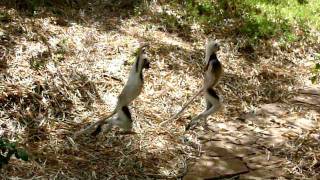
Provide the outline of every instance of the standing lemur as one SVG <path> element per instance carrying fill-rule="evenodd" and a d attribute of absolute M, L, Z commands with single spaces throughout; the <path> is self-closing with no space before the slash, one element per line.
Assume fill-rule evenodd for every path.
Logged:
<path fill-rule="evenodd" d="M 202 119 L 206 120 L 208 116 L 219 110 L 222 104 L 220 99 L 216 92 L 213 88 L 216 87 L 221 78 L 223 74 L 223 69 L 222 65 L 218 59 L 216 54 L 220 49 L 220 47 L 218 43 L 214 41 L 208 41 L 206 48 L 205 61 L 206 63 L 204 80 L 203 85 L 203 89 L 205 94 L 206 106 L 206 110 L 198 115 L 199 116 L 194 117 L 186 127 L 186 130 L 188 130 L 194 126 Z"/>
<path fill-rule="evenodd" d="M 132 126 L 132 121 L 130 112 L 128 107 L 133 100 L 137 98 L 140 94 L 142 90 L 144 82 L 143 75 L 143 69 L 150 69 L 150 64 L 147 58 L 146 49 L 147 45 L 143 45 L 143 46 L 139 48 L 135 62 L 132 67 L 130 72 L 129 77 L 122 91 L 118 97 L 117 105 L 113 112 L 109 115 L 94 123 L 85 129 L 74 134 L 75 139 L 77 136 L 86 132 L 92 128 L 96 126 L 96 130 L 91 135 L 97 135 L 101 131 L 101 127 L 105 124 L 107 124 L 107 129 L 109 129 L 114 125 L 118 126 L 126 130 L 130 130 Z M 117 117 L 112 119 L 113 120 L 108 121 L 108 119 L 117 113 Z"/>
<path fill-rule="evenodd" d="M 118 98 L 117 106 L 112 113 L 108 116 L 94 123 L 85 129 L 76 133 L 75 132 L 75 137 L 89 130 L 94 127 L 96 128 L 92 135 L 96 135 L 100 133 L 101 127 L 105 124 L 107 124 L 107 130 L 110 130 L 113 126 L 117 126 L 125 130 L 131 130 L 132 126 L 132 120 L 130 112 L 128 107 L 133 100 L 137 98 L 140 94 L 142 90 L 144 82 L 143 77 L 143 69 L 149 69 L 149 63 L 145 51 L 146 46 L 141 46 L 143 47 L 139 48 L 136 60 L 130 72 L 128 80 Z M 217 85 L 221 78 L 223 74 L 223 69 L 222 65 L 218 59 L 216 54 L 220 49 L 219 44 L 215 41 L 209 40 L 206 45 L 205 60 L 205 67 L 204 80 L 202 88 L 189 100 L 177 114 L 168 120 L 161 123 L 163 124 L 178 117 L 197 96 L 204 92 L 205 96 L 206 104 L 206 110 L 198 115 L 199 116 L 194 117 L 186 127 L 186 130 L 188 130 L 195 126 L 198 122 L 202 119 L 206 120 L 207 117 L 217 111 L 222 106 L 222 101 L 219 97 L 214 89 Z M 107 120 L 117 112 L 117 117 L 113 118 L 109 121 Z"/>
<path fill-rule="evenodd" d="M 193 126 L 198 123 L 197 119 L 205 119 L 211 114 L 217 111 L 221 106 L 221 100 L 214 89 L 212 88 L 216 87 L 221 78 L 223 74 L 223 69 L 222 65 L 218 59 L 216 54 L 220 49 L 218 42 L 211 40 L 209 40 L 206 45 L 205 51 L 205 65 L 206 63 L 205 69 L 204 80 L 202 88 L 188 101 L 178 113 L 168 120 L 165 121 L 160 124 L 164 124 L 169 121 L 176 119 L 180 114 L 184 112 L 188 105 L 190 105 L 193 100 L 199 95 L 203 92 L 205 93 L 205 96 L 207 107 L 205 111 L 197 116 L 191 120 L 191 122 L 187 125 L 186 130 L 188 130 Z"/>

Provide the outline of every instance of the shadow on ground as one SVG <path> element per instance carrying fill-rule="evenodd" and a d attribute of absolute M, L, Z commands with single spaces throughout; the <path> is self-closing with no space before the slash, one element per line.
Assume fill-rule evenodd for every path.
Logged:
<path fill-rule="evenodd" d="M 76 147 L 67 138 L 84 125 L 73 121 L 78 118 L 78 113 L 74 107 L 77 103 L 85 104 L 84 111 L 94 108 L 93 103 L 99 101 L 100 97 L 96 90 L 97 82 L 92 81 L 82 73 L 74 75 L 64 73 L 66 81 L 58 74 L 51 74 L 51 82 L 33 82 L 30 89 L 11 86 L 0 95 L 0 106 L 7 119 L 25 127 L 24 144 L 31 154 L 33 164 L 20 164 L 17 160 L 4 169 L 5 176 L 33 177 L 37 176 L 66 179 L 76 177 L 85 179 L 94 177 L 98 179 L 123 177 L 148 178 L 162 178 L 162 168 L 156 164 L 171 164 L 168 160 L 176 158 L 174 153 L 169 153 L 169 148 L 165 147 L 149 152 L 158 147 L 144 148 L 134 135 L 127 135 L 110 133 L 98 140 L 83 136 Z M 225 122 L 211 122 L 209 129 L 199 136 L 204 152 L 201 153 L 200 161 L 196 161 L 194 167 L 191 162 L 186 179 L 202 173 L 206 178 L 229 178 L 237 176 L 244 179 L 263 177 L 268 178 L 283 176 L 282 166 L 287 162 L 285 158 L 291 157 L 294 161 L 296 157 L 289 144 L 296 145 L 298 137 L 306 132 L 314 134 L 311 130 L 317 126 L 308 127 L 300 123 L 305 120 L 299 116 L 295 117 L 286 110 L 271 115 L 264 112 L 275 107 L 273 106 L 260 107 L 260 114 L 249 113 L 241 103 L 245 103 L 256 108 L 265 103 L 269 104 L 280 103 L 285 109 L 298 108 L 284 103 L 290 96 L 287 86 L 295 85 L 297 81 L 294 76 L 276 71 L 273 64 L 266 68 L 262 68 L 253 76 L 246 73 L 254 71 L 256 67 L 260 65 L 259 57 L 272 54 L 268 47 L 264 55 L 259 53 L 265 50 L 245 44 L 234 51 L 242 57 L 243 63 L 236 67 L 243 70 L 243 75 L 230 71 L 226 72 L 221 84 L 225 98 L 227 113 Z M 15 8 L 22 23 L 30 18 L 35 20 L 47 17 L 54 17 L 56 25 L 68 27 L 72 21 L 87 26 L 97 23 L 100 31 L 116 31 L 126 34 L 118 28 L 124 19 L 130 18 L 134 7 L 120 9 L 113 9 L 106 4 L 101 4 L 95 1 L 83 8 L 79 1 L 71 1 L 71 9 L 60 4 L 57 9 L 51 9 L 43 11 L 36 15 L 26 15 L 24 11 L 30 11 L 30 4 L 15 4 L 19 1 L 7 1 L 2 12 L 7 13 L 8 9 Z M 165 65 L 162 71 L 171 72 L 173 77 L 183 75 L 193 80 L 202 79 L 203 59 L 203 49 L 186 48 L 168 43 L 154 41 L 158 37 L 148 38 L 141 35 L 137 39 L 153 43 L 149 53 L 154 59 L 163 61 Z M 15 40 L 29 32 L 16 23 L 14 17 L 7 19 L 1 19 L 1 25 L 10 24 L 3 26 L 5 36 L 1 35 L 1 44 L 12 56 L 15 52 Z M 230 33 L 211 32 L 221 39 L 230 39 Z M 301 166 L 302 171 L 309 168 L 316 170 L 319 166 L 308 162 L 305 166 Z M 186 27 L 182 26 L 172 30 L 169 34 L 174 34 Z M 188 32 L 184 40 L 191 42 L 195 40 L 185 40 L 192 37 L 192 33 Z M 186 153 L 175 147 L 178 155 Z M 176 102 L 165 102 L 184 104 L 181 98 Z M 226 62 L 226 69 L 235 68 Z M 38 35 L 35 41 L 40 41 L 42 36 Z M 185 86 L 198 84 L 202 82 L 194 82 Z M 306 151 L 302 148 L 298 150 L 301 154 Z M 10 55 L 5 64 L 10 64 Z M 39 171 L 30 173 L 31 168 Z M 161 23 L 161 18 L 153 23 Z M 42 69 L 33 69 L 36 73 Z M 72 97 L 79 98 L 76 102 Z M 257 80 L 263 83 L 257 83 L 253 80 Z M 176 83 L 175 88 L 181 88 Z M 43 99 L 51 100 L 45 103 Z M 199 100 L 194 103 L 199 105 Z M 316 122 L 308 121 L 312 124 Z M 178 140 L 174 139 L 178 145 Z"/>
<path fill-rule="evenodd" d="M 306 118 L 305 115 L 290 111 L 290 108 L 301 108 L 301 105 L 290 105 L 283 103 L 270 103 L 268 104 L 261 104 L 260 108 L 254 113 L 243 114 L 240 118 L 234 121 L 222 122 L 214 122 L 208 127 L 207 131 L 201 132 L 199 136 L 202 146 L 202 154 L 199 159 L 190 164 L 188 173 L 184 179 L 218 179 L 229 178 L 252 179 L 271 179 L 280 177 L 284 177 L 289 179 L 298 177 L 295 175 L 286 173 L 284 166 L 292 168 L 292 171 L 298 170 L 302 172 L 300 176 L 305 176 L 319 178 L 319 158 L 315 160 L 309 152 L 316 152 L 320 150 L 316 145 L 319 139 L 318 131 L 320 127 L 317 118 L 320 114 L 315 112 L 314 117 Z M 308 92 L 306 96 L 313 97 L 316 93 L 317 99 L 312 97 L 314 106 L 318 107 L 320 104 L 317 100 L 320 94 L 320 89 L 313 89 L 312 94 L 310 90 L 304 90 L 301 92 Z M 312 108 L 307 108 L 311 114 Z M 301 163 L 301 157 L 305 158 Z M 297 167 L 295 163 L 299 164 Z"/>

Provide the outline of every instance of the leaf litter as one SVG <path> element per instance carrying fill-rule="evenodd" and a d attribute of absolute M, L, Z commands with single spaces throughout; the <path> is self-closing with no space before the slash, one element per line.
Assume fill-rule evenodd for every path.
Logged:
<path fill-rule="evenodd" d="M 21 146 L 25 147 L 32 157 L 28 162 L 13 160 L 2 172 L 2 177 L 78 179 L 93 178 L 135 178 L 139 179 L 152 178 L 176 178 L 186 173 L 187 163 L 202 154 L 201 142 L 197 139 L 207 133 L 202 128 L 184 135 L 184 127 L 191 117 L 201 112 L 204 107 L 204 99 L 199 97 L 178 120 L 168 123 L 165 129 L 158 124 L 171 117 L 193 94 L 201 86 L 205 39 L 203 34 L 197 41 L 187 41 L 173 33 L 169 33 L 156 29 L 145 28 L 150 25 L 145 16 L 124 19 L 112 30 L 104 31 L 99 28 L 104 24 L 115 26 L 113 19 L 109 22 L 101 20 L 91 24 L 71 22 L 69 26 L 58 26 L 56 17 L 48 15 L 41 18 L 22 17 L 16 10 L 1 7 L 1 12 L 9 13 L 14 17 L 10 23 L 11 27 L 5 26 L 0 29 L 14 41 L 14 45 L 7 41 L 0 44 L 6 50 L 1 60 L 5 58 L 8 65 L 4 66 L 5 72 L 1 74 L 0 93 L 0 124 L 6 124 L 6 128 L 0 128 L 0 135 L 11 140 L 18 140 Z M 284 50 L 278 46 L 274 47 L 272 40 L 259 44 L 260 48 L 254 50 L 254 61 L 248 61 L 247 57 L 239 51 L 239 47 L 247 46 L 242 38 L 225 36 L 220 32 L 216 32 L 223 41 L 221 51 L 217 54 L 224 65 L 226 73 L 221 83 L 221 94 L 224 98 L 225 106 L 224 110 L 209 118 L 209 124 L 220 124 L 213 129 L 219 136 L 225 132 L 233 132 L 231 136 L 240 137 L 242 132 L 234 132 L 234 128 L 223 125 L 238 118 L 244 113 L 254 112 L 262 104 L 278 102 L 284 103 L 290 112 L 298 117 L 304 117 L 313 112 L 312 118 L 318 122 L 318 126 L 290 135 L 285 147 L 271 149 L 272 153 L 288 159 L 283 165 L 287 173 L 299 177 L 310 177 L 318 173 L 320 148 L 317 146 L 319 125 L 319 111 L 312 111 L 307 107 L 291 104 L 289 99 L 296 94 L 298 88 L 310 85 L 310 78 L 308 53 L 320 48 L 312 42 L 297 42 L 291 47 Z M 71 137 L 74 133 L 112 111 L 115 104 L 115 98 L 126 81 L 135 52 L 141 42 L 148 42 L 152 44 L 148 51 L 153 69 L 145 72 L 145 85 L 143 93 L 130 105 L 133 113 L 135 134 L 125 134 L 120 131 L 105 133 L 97 138 L 81 137 L 74 141 Z M 260 127 L 252 124 L 244 124 L 241 131 L 252 131 L 260 136 L 266 127 Z M 23 28 L 23 34 L 18 36 L 13 32 L 18 28 Z M 256 149 L 269 143 L 257 141 Z M 183 143 L 180 137 L 187 137 L 190 143 Z M 86 22 L 91 22 L 90 16 L 83 16 Z M 290 51 L 293 47 L 298 51 Z"/>

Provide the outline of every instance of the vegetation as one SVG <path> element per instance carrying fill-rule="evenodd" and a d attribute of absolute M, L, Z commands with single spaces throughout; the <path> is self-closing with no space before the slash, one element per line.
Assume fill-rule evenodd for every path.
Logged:
<path fill-rule="evenodd" d="M 237 31 L 252 40 L 256 40 L 262 38 L 284 38 L 285 41 L 290 42 L 297 40 L 299 35 L 308 35 L 311 29 L 320 30 L 320 5 L 317 0 L 285 0 L 281 1 L 271 0 L 219 0 L 215 1 L 211 0 L 189 0 L 185 1 L 179 0 L 164 2 L 166 8 L 158 17 L 168 30 L 180 29 L 197 24 L 203 28 L 209 33 L 211 29 L 221 25 L 230 19 L 236 20 L 237 27 Z M 86 4 L 81 0 L 67 0 L 58 2 L 49 0 L 24 0 L 22 1 L 11 1 L 10 4 L 26 10 L 31 13 L 34 13 L 42 7 L 47 7 L 56 13 L 59 8 L 74 7 L 80 8 Z M 136 13 L 140 14 L 149 10 L 146 2 L 139 5 L 138 1 L 109 1 L 108 6 L 115 7 L 136 6 Z"/>
<path fill-rule="evenodd" d="M 2 166 L 8 164 L 10 159 L 13 155 L 18 159 L 25 160 L 23 161 L 28 161 L 28 155 L 24 149 L 18 148 L 17 149 L 16 143 L 10 142 L 6 139 L 4 139 L 0 137 L 0 168 L 1 170 Z"/>
<path fill-rule="evenodd" d="M 180 1 L 176 0 L 166 4 L 163 12 L 161 12 L 160 20 L 169 30 L 176 29 L 180 30 L 187 26 L 191 26 L 197 24 L 207 32 L 218 27 L 231 20 L 234 21 L 235 29 L 235 33 L 239 33 L 250 38 L 252 40 L 257 40 L 263 38 L 281 38 L 288 42 L 292 42 L 298 40 L 298 36 L 307 35 L 311 29 L 320 30 L 320 5 L 317 0 L 302 1 L 292 0 L 275 1 L 269 0 L 221 0 L 217 1 L 207 0 L 194 0 Z"/>

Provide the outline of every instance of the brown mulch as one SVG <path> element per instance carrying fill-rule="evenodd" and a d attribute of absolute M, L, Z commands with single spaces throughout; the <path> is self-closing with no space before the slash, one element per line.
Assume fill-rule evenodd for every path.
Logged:
<path fill-rule="evenodd" d="M 309 106 L 293 103 L 289 100 L 296 96 L 299 89 L 310 85 L 311 54 L 319 48 L 319 42 L 305 41 L 296 42 L 286 47 L 277 43 L 272 39 L 261 42 L 249 52 L 245 51 L 247 44 L 246 38 L 226 35 L 218 29 L 210 35 L 200 34 L 198 40 L 190 42 L 174 33 L 169 33 L 156 26 L 162 26 L 150 21 L 148 16 L 97 17 L 93 10 L 89 12 L 81 11 L 61 24 L 59 17 L 48 12 L 41 13 L 34 17 L 27 16 L 15 9 L 0 6 L 0 12 L 9 14 L 10 22 L 0 22 L 0 61 L 7 62 L 0 65 L 0 124 L 6 124 L 0 127 L 0 136 L 19 142 L 19 146 L 23 147 L 30 153 L 30 161 L 24 162 L 14 159 L 5 168 L 1 169 L 0 178 L 9 178 L 92 179 L 159 178 L 176 178 L 186 173 L 188 162 L 197 159 L 203 154 L 201 136 L 210 130 L 200 128 L 185 135 L 183 126 L 193 117 L 204 109 L 204 99 L 199 97 L 178 120 L 168 123 L 166 127 L 162 127 L 158 124 L 170 117 L 201 87 L 205 37 L 213 35 L 223 43 L 218 56 L 225 68 L 225 72 L 219 93 L 224 97 L 224 110 L 212 116 L 209 120 L 222 126 L 231 123 L 241 122 L 242 116 L 256 111 L 260 105 L 279 102 L 285 104 L 289 114 L 319 122 L 319 111 Z M 133 113 L 135 134 L 123 134 L 116 130 L 102 135 L 96 138 L 88 137 L 81 137 L 73 142 L 71 138 L 73 133 L 87 126 L 92 122 L 98 120 L 101 115 L 111 112 L 116 102 L 116 97 L 125 82 L 134 58 L 133 54 L 143 41 L 151 44 L 148 52 L 151 62 L 152 69 L 145 72 L 145 86 L 143 92 L 131 107 Z M 314 146 L 311 135 L 320 129 L 318 125 L 308 130 L 289 134 L 291 139 L 281 157 L 286 161 L 283 165 L 284 173 L 298 177 L 314 177 L 318 169 L 319 151 Z M 258 127 L 254 122 L 249 121 L 234 129 L 229 130 L 232 136 L 244 141 L 255 135 L 249 133 L 247 137 L 240 133 L 250 127 Z M 265 138 L 265 142 L 259 143 L 272 152 L 272 139 Z M 264 133 L 266 126 L 259 124 L 258 133 Z M 188 143 L 181 141 L 187 137 Z M 308 149 L 312 150 L 302 155 Z"/>

